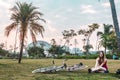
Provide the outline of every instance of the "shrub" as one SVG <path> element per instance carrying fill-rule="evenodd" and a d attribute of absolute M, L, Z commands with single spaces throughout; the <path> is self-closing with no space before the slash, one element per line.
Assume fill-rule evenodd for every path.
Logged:
<path fill-rule="evenodd" d="M 31 47 L 28 49 L 28 53 L 30 57 L 31 56 L 35 58 L 38 58 L 45 57 L 44 53 L 44 49 L 40 47 Z"/>
<path fill-rule="evenodd" d="M 114 55 L 110 54 L 106 54 L 106 58 L 108 59 L 112 59 L 112 56 Z"/>
<path fill-rule="evenodd" d="M 99 56 L 96 54 L 92 54 L 88 55 L 87 56 L 85 55 L 79 55 L 81 56 L 75 55 L 71 55 L 59 56 L 55 58 L 60 59 L 95 59 Z"/>

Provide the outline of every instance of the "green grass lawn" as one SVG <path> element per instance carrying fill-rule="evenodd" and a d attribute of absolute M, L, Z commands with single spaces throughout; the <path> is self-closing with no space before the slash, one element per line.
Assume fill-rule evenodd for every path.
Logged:
<path fill-rule="evenodd" d="M 120 60 L 108 60 L 108 64 L 110 73 L 92 73 L 90 75 L 87 71 L 87 69 L 93 66 L 94 66 L 95 62 L 95 60 L 87 59 L 88 60 L 80 59 L 69 59 L 66 63 L 69 65 L 76 64 L 80 62 L 82 62 L 89 67 L 83 70 L 71 72 L 64 71 L 60 71 L 55 73 L 50 74 L 44 73 L 40 73 L 32 74 L 31 71 L 37 68 L 48 66 L 50 66 L 52 63 L 52 59 L 23 59 L 21 64 L 19 64 L 18 65 L 17 60 L 7 59 L 0 59 L 0 80 L 120 80 L 120 75 L 116 75 L 115 72 L 119 67 L 120 69 Z M 56 66 L 57 65 L 61 65 L 63 60 L 61 59 L 55 59 Z"/>

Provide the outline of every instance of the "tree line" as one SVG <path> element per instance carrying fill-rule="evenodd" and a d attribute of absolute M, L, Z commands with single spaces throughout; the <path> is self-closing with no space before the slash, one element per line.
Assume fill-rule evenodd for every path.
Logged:
<path fill-rule="evenodd" d="M 5 35 L 8 36 L 9 36 L 10 32 L 15 29 L 17 28 L 18 30 L 20 46 L 20 52 L 19 56 L 18 63 L 21 63 L 22 56 L 23 52 L 24 44 L 25 46 L 25 41 L 27 41 L 27 34 L 29 31 L 33 42 L 35 43 L 36 41 L 36 37 L 34 36 L 41 34 L 41 36 L 43 36 L 44 28 L 43 26 L 39 21 L 47 22 L 40 16 L 44 15 L 42 13 L 38 11 L 38 8 L 32 5 L 32 3 L 29 4 L 25 2 L 21 3 L 22 2 L 17 2 L 16 5 L 10 10 L 13 12 L 11 16 L 10 20 L 14 21 L 13 22 L 5 28 Z M 120 51 L 120 35 L 118 22 L 117 17 L 115 5 L 114 0 L 109 0 L 111 8 L 112 15 L 114 26 L 114 31 L 115 29 L 114 33 L 106 34 L 105 34 L 106 32 L 101 33 L 97 34 L 100 36 L 101 40 L 100 46 L 101 45 L 103 45 L 105 48 L 112 49 L 114 52 L 116 48 Z M 85 36 L 85 39 L 82 39 L 87 41 L 87 45 L 84 47 L 86 50 L 86 54 L 88 54 L 90 46 L 89 43 L 89 39 L 91 35 L 94 30 L 91 25 L 90 27 L 89 25 L 90 30 L 86 31 L 87 30 L 80 30 L 79 33 L 80 34 Z M 66 35 L 66 32 L 62 33 L 64 34 L 64 38 L 66 39 L 66 43 L 69 43 L 69 41 L 74 35 L 75 37 L 75 34 L 70 35 Z M 108 38 L 108 35 L 112 35 L 110 36 Z M 117 48 L 115 47 L 115 46 L 117 44 Z M 98 27 L 96 24 L 96 28 Z M 115 38 L 111 38 L 111 36 L 113 37 Z M 73 31 L 70 32 L 73 33 Z M 114 43 L 113 45 L 113 41 Z M 114 48 L 112 47 L 114 46 Z M 115 42 L 118 42 L 116 43 Z"/>

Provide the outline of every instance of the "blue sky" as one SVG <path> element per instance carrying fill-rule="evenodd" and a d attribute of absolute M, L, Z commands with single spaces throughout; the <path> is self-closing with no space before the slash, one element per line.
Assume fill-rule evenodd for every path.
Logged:
<path fill-rule="evenodd" d="M 40 40 L 44 40 L 50 42 L 51 39 L 54 38 L 55 38 L 58 44 L 59 44 L 62 38 L 62 32 L 65 30 L 73 29 L 77 31 L 80 29 L 85 28 L 87 28 L 87 25 L 89 25 L 93 23 L 97 23 L 101 25 L 104 23 L 107 24 L 113 24 L 112 21 L 111 12 L 109 2 L 109 0 L 101 0 L 100 2 L 97 0 L 0 0 L 0 8 L 1 6 L 0 13 L 0 33 L 0 38 L 1 36 L 0 42 L 3 42 L 7 41 L 9 45 L 12 45 L 13 45 L 14 41 L 13 37 L 11 37 L 15 34 L 13 33 L 7 38 L 4 37 L 4 30 L 5 26 L 9 25 L 11 23 L 10 18 L 10 13 L 11 13 L 9 9 L 13 7 L 17 1 L 24 2 L 32 3 L 30 2 L 32 2 L 34 6 L 39 7 L 39 11 L 41 11 L 44 15 L 42 16 L 47 22 L 45 27 L 44 38 L 42 38 L 39 36 L 37 36 L 37 39 Z M 118 19 L 120 22 L 119 18 L 120 19 L 120 0 L 115 0 L 116 7 L 117 11 Z M 91 44 L 93 44 L 95 50 L 96 33 L 95 31 L 91 37 Z M 80 36 L 76 36 L 78 43 L 79 41 L 78 47 L 81 48 L 82 44 L 82 38 L 84 38 Z M 97 30 L 98 31 L 102 31 L 102 26 Z M 32 41 L 29 39 L 28 43 L 30 43 Z M 73 44 L 74 39 L 72 39 L 71 42 Z M 62 42 L 64 43 L 64 39 Z M 11 43 L 11 41 L 13 41 L 12 44 Z"/>

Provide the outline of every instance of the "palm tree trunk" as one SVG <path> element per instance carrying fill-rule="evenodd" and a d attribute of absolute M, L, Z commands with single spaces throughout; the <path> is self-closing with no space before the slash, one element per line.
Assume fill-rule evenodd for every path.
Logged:
<path fill-rule="evenodd" d="M 97 34 L 96 45 L 96 49 L 94 50 L 98 51 L 98 36 Z"/>
<path fill-rule="evenodd" d="M 23 52 L 24 42 L 24 35 L 25 37 L 24 33 L 25 33 L 23 29 L 23 34 L 21 42 L 21 46 L 20 51 L 18 63 L 21 63 L 22 56 Z"/>
<path fill-rule="evenodd" d="M 89 41 L 91 34 L 92 33 L 90 33 L 87 38 L 86 41 L 87 39 L 87 45 L 86 43 L 87 47 L 87 51 L 86 52 L 88 56 L 89 53 L 89 47 L 88 47 L 90 44 L 90 39 Z"/>
<path fill-rule="evenodd" d="M 77 55 L 77 54 L 76 51 L 77 53 L 76 48 L 77 40 L 75 38 L 75 55 Z"/>
<path fill-rule="evenodd" d="M 68 46 L 69 47 L 69 40 L 67 39 L 64 44 L 65 50 L 69 52 L 69 48 L 66 48 Z M 66 45 L 66 46 L 65 47 L 65 45 Z"/>
<path fill-rule="evenodd" d="M 111 10 L 112 14 L 113 22 L 115 29 L 115 30 L 117 37 L 117 41 L 118 49 L 120 52 L 120 37 L 119 26 L 117 16 L 115 5 L 114 0 L 109 0 L 111 6 Z"/>
<path fill-rule="evenodd" d="M 15 33 L 15 38 L 14 49 L 14 55 L 16 53 L 16 49 L 17 39 L 18 28 L 17 26 L 16 35 Z"/>

